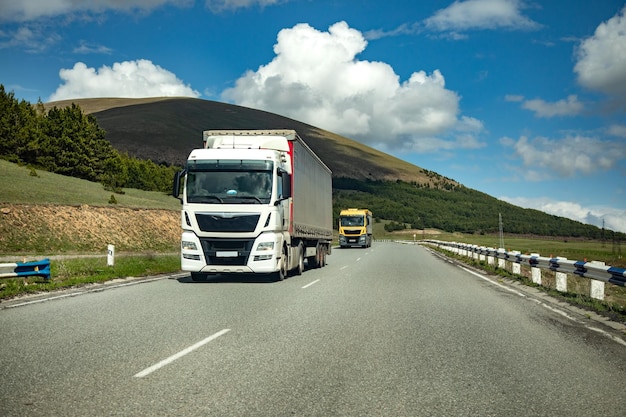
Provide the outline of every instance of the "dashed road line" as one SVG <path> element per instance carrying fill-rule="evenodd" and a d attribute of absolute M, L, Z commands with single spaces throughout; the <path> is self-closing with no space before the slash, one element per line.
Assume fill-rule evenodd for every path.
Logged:
<path fill-rule="evenodd" d="M 168 358 L 161 361 L 154 365 L 149 367 L 138 373 L 133 376 L 137 378 L 141 378 L 146 376 L 161 368 L 186 355 L 206 344 L 211 341 L 225 334 L 231 330 L 229 329 L 224 329 L 187 348 L 173 355 Z"/>

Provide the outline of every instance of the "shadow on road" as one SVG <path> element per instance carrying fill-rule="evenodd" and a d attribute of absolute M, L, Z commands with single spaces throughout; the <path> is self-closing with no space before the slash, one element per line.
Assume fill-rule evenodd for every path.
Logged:
<path fill-rule="evenodd" d="M 196 280 L 192 280 L 190 274 L 176 279 L 179 283 L 188 284 L 226 283 L 251 283 L 268 284 L 277 282 L 274 276 L 270 275 L 256 274 L 213 274 L 209 275 L 206 275 L 204 279 Z"/>

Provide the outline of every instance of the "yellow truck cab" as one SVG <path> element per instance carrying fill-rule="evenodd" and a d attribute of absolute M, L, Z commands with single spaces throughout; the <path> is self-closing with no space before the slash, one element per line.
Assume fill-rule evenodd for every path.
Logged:
<path fill-rule="evenodd" d="M 341 211 L 339 218 L 339 243 L 341 248 L 348 247 L 361 247 L 366 248 L 371 246 L 373 233 L 372 232 L 372 213 L 367 209 L 350 208 Z"/>

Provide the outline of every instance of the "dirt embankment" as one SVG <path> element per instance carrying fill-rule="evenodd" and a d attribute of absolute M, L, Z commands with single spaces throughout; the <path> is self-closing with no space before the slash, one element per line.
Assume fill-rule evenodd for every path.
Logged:
<path fill-rule="evenodd" d="M 94 253 L 106 251 L 107 245 L 114 244 L 117 251 L 145 252 L 150 251 L 176 251 L 179 246 L 181 228 L 179 211 L 165 210 L 137 209 L 121 207 L 112 207 L 37 205 L 0 204 L 0 256 L 13 255 L 50 255 L 70 253 Z"/>

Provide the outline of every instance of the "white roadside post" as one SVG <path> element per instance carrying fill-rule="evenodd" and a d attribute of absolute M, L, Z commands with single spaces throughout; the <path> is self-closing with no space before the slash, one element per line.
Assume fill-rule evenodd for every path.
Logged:
<path fill-rule="evenodd" d="M 502 269 L 506 269 L 506 261 L 505 257 L 506 251 L 504 248 L 498 248 L 498 267 Z"/>
<path fill-rule="evenodd" d="M 557 291 L 562 292 L 567 292 L 567 274 L 564 272 L 559 271 L 555 273 L 556 283 L 556 287 Z M 557 257 L 557 262 L 560 261 L 565 261 L 568 259 L 564 257 Z"/>
<path fill-rule="evenodd" d="M 114 245 L 108 245 L 107 254 L 107 265 L 110 267 L 114 266 L 114 261 L 115 249 Z"/>
<path fill-rule="evenodd" d="M 600 300 L 605 300 L 605 282 L 593 279 L 591 281 L 590 293 L 590 297 Z M 595 266 L 599 266 L 603 267 L 606 266 L 604 262 L 600 261 L 591 261 L 590 263 Z"/>
<path fill-rule="evenodd" d="M 515 261 L 512 261 L 512 273 L 518 275 L 522 274 L 521 273 L 521 264 Z M 514 255 L 518 255 L 522 253 L 518 251 L 512 251 L 511 253 Z"/>
<path fill-rule="evenodd" d="M 535 266 L 531 266 L 531 278 L 533 282 L 534 283 L 540 285 L 542 284 L 542 275 L 541 270 L 540 268 Z M 536 253 L 531 253 L 531 256 L 538 257 L 540 257 L 540 254 Z"/>

